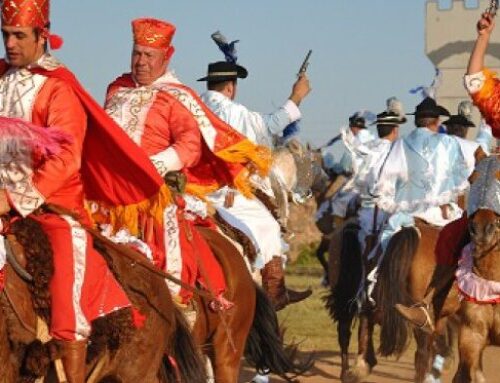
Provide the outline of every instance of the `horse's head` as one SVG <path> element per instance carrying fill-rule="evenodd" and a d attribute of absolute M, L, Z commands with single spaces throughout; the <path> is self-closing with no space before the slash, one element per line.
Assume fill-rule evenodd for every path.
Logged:
<path fill-rule="evenodd" d="M 303 203 L 312 196 L 311 187 L 313 183 L 313 160 L 309 146 L 303 146 L 298 140 L 292 140 L 283 147 L 276 150 L 274 154 L 273 170 L 273 174 L 278 177 L 281 184 L 291 195 L 294 202 L 299 203 Z"/>
<path fill-rule="evenodd" d="M 498 246 L 500 237 L 500 161 L 497 156 L 491 156 L 479 162 L 470 178 L 471 186 L 469 197 L 468 210 L 469 218 L 469 228 L 471 239 L 476 249 L 476 254 L 480 256 L 494 249 Z"/>
<path fill-rule="evenodd" d="M 316 149 L 311 151 L 312 166 L 312 171 L 313 181 L 311 187 L 311 189 L 315 196 L 325 192 L 331 182 L 330 177 L 324 169 L 323 158 L 322 154 L 320 149 Z"/>

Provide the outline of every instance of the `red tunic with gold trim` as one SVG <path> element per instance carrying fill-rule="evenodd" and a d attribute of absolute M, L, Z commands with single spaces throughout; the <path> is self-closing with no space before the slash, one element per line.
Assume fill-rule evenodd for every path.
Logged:
<path fill-rule="evenodd" d="M 167 172 L 195 167 L 199 162 L 202 155 L 202 138 L 196 121 L 191 113 L 175 98 L 157 86 L 164 79 L 161 79 L 149 86 L 137 86 L 132 82 L 126 88 L 115 83 L 110 85 L 106 99 L 106 111 L 150 158 L 160 175 L 164 176 Z M 154 252 L 155 264 L 172 275 L 191 285 L 199 281 L 217 295 L 223 293 L 226 288 L 223 272 L 205 241 L 199 236 L 194 228 L 194 221 L 186 218 L 183 202 L 168 206 L 164 212 L 163 227 L 156 226 L 154 241 L 157 248 Z M 180 296 L 183 302 L 189 301 L 193 293 L 169 282 L 172 293 Z"/>
<path fill-rule="evenodd" d="M 7 191 L 12 206 L 22 216 L 29 215 L 44 203 L 53 203 L 72 210 L 85 218 L 84 201 L 84 187 L 80 171 L 83 145 L 87 127 L 87 114 L 72 85 L 63 80 L 33 73 L 34 68 L 26 69 L 10 68 L 2 61 L 0 72 L 0 114 L 7 117 L 16 117 L 70 136 L 72 140 L 64 144 L 58 154 L 49 157 L 22 183 L 18 183 L 15 189 Z M 30 215 L 41 224 L 52 245 L 55 269 L 54 275 L 50 285 L 52 304 L 51 334 L 57 339 L 70 340 L 86 338 L 90 331 L 90 322 L 100 316 L 131 304 L 109 270 L 103 259 L 92 247 L 92 240 L 79 223 L 69 216 L 59 216 L 52 214 Z M 45 54 L 34 67 L 41 71 L 54 70 L 61 65 L 50 56 Z"/>
<path fill-rule="evenodd" d="M 248 179 L 249 173 L 246 166 L 251 164 L 253 169 L 266 176 L 271 166 L 271 157 L 269 149 L 254 144 L 217 116 L 206 106 L 194 91 L 180 82 L 170 71 L 166 74 L 155 81 L 151 86 L 154 91 L 168 94 L 178 101 L 194 118 L 203 139 L 201 149 L 201 160 L 195 165 L 183 170 L 188 179 L 187 191 L 192 194 L 203 198 L 207 194 L 228 185 L 238 189 L 247 196 L 252 196 L 250 183 Z M 135 89 L 136 85 L 130 73 L 127 73 L 115 80 L 110 86 L 110 92 L 120 89 L 124 92 L 128 89 Z"/>

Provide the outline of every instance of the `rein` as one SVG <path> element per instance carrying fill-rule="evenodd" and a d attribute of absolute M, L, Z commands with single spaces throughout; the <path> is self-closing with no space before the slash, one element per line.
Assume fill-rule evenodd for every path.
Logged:
<path fill-rule="evenodd" d="M 213 299 L 214 297 L 210 293 L 189 285 L 174 277 L 170 274 L 159 269 L 154 266 L 140 254 L 134 250 L 113 242 L 103 235 L 97 230 L 89 226 L 79 222 L 82 227 L 93 237 L 104 243 L 130 260 L 132 267 L 139 266 L 158 276 L 159 276 L 172 282 L 191 292 L 207 299 Z M 59 215 L 69 215 L 76 219 L 74 213 L 65 209 L 65 208 L 51 204 L 49 204 L 44 206 L 46 210 Z"/>

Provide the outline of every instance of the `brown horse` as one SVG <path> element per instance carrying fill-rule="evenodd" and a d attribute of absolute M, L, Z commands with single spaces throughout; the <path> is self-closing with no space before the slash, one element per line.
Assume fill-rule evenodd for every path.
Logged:
<path fill-rule="evenodd" d="M 249 364 L 261 372 L 277 374 L 289 381 L 294 377 L 303 373 L 310 367 L 310 362 L 302 363 L 295 362 L 296 347 L 284 347 L 276 314 L 271 303 L 265 294 L 254 282 L 247 268 L 242 256 L 234 246 L 220 234 L 208 228 L 198 228 L 221 264 L 225 273 L 228 287 L 227 298 L 235 303 L 235 307 L 225 313 L 215 314 L 208 307 L 208 303 L 204 298 L 197 296 L 198 309 L 198 316 L 193 333 L 198 344 L 203 346 L 204 351 L 211 361 L 213 367 L 215 382 L 220 383 L 236 383 L 238 379 L 242 357 L 245 356 Z"/>
<path fill-rule="evenodd" d="M 395 303 L 405 302 L 411 303 L 421 300 L 424 296 L 435 266 L 434 250 L 439 232 L 438 228 L 417 220 L 416 228 L 404 228 L 391 239 L 379 268 L 374 294 L 377 307 L 373 307 L 364 300 L 358 301 L 360 285 L 366 273 L 365 269 L 367 266 L 362 256 L 357 236 L 358 225 L 350 224 L 344 228 L 340 264 L 339 278 L 337 284 L 331 287 L 331 291 L 326 300 L 326 305 L 333 319 L 338 322 L 339 343 L 341 348 L 342 368 L 341 378 L 346 382 L 361 382 L 369 375 L 377 363 L 373 334 L 375 324 L 381 324 L 380 352 L 381 356 L 401 355 L 406 349 L 410 340 L 411 329 L 407 322 L 399 316 L 394 308 Z M 431 349 L 432 340 L 425 334 L 419 331 L 415 335 L 418 345 L 418 349 L 415 355 L 416 382 L 423 382 L 431 367 L 432 354 Z M 359 316 L 358 351 L 355 367 L 349 369 L 349 349 L 352 321 Z"/>
<path fill-rule="evenodd" d="M 435 249 L 440 229 L 417 219 L 416 227 L 404 228 L 391 239 L 381 265 L 376 289 L 377 303 L 381 314 L 380 355 L 385 356 L 400 356 L 407 348 L 411 339 L 412 326 L 394 310 L 396 303 L 410 305 L 422 301 L 425 295 L 433 273 L 436 266 Z M 432 360 L 435 353 L 433 348 L 435 339 L 415 328 L 413 334 L 417 343 L 417 349 L 415 353 L 415 381 L 419 383 L 425 381 L 426 377 L 431 370 Z M 440 339 L 436 339 L 443 348 L 439 353 L 446 354 L 449 344 Z M 444 337 L 444 333 L 438 333 L 438 337 Z M 443 321 L 442 330 L 446 329 Z"/>
<path fill-rule="evenodd" d="M 145 318 L 144 326 L 134 329 L 131 310 L 122 310 L 93 322 L 91 341 L 88 352 L 87 382 L 166 382 L 201 383 L 206 381 L 203 365 L 183 317 L 173 302 L 164 279 L 139 266 L 122 255 L 115 247 L 96 238 L 93 244 L 103 255 L 134 305 Z M 49 369 L 50 360 L 58 356 L 57 348 L 51 341 L 45 345 L 36 340 L 37 315 L 43 317 L 47 307 L 43 301 L 48 299 L 46 290 L 52 268 L 49 241 L 37 223 L 28 218 L 16 222 L 12 228 L 19 245 L 13 242 L 12 249 L 23 250 L 28 261 L 27 270 L 32 271 L 33 279 L 30 285 L 23 282 L 11 268 L 7 268 L 7 284 L 15 284 L 15 290 L 18 299 L 8 294 L 9 286 L 0 294 L 0 360 L 2 364 L 0 382 L 34 381 L 37 376 L 48 376 L 47 381 L 57 381 Z M 23 305 L 12 305 L 13 301 L 19 302 L 20 298 Z M 34 293 L 32 305 L 29 290 Z M 169 361 L 175 359 L 175 369 Z M 166 359 L 164 355 L 170 355 L 172 359 Z"/>
<path fill-rule="evenodd" d="M 458 369 L 453 381 L 454 383 L 477 382 L 486 382 L 482 370 L 482 355 L 485 348 L 488 344 L 495 345 L 500 345 L 500 306 L 496 304 L 476 303 L 465 298 L 461 303 L 458 313 L 459 321 L 459 353 L 460 359 Z M 473 273 L 486 280 L 500 282 L 500 249 L 499 245 L 500 235 L 500 220 L 498 214 L 491 210 L 481 209 L 474 214 L 471 221 L 471 238 L 474 246 L 473 255 Z"/>
<path fill-rule="evenodd" d="M 500 220 L 498 208 L 498 202 L 500 171 L 500 163 L 497 157 L 491 157 L 478 164 L 475 172 L 471 178 L 473 182 L 471 189 L 469 205 L 469 213 L 473 214 L 469 221 L 469 230 L 472 243 L 471 253 L 472 259 L 472 266 L 471 273 L 485 281 L 500 283 Z M 453 383 L 473 382 L 475 383 L 486 382 L 482 370 L 482 354 L 487 344 L 500 345 L 500 305 L 496 303 L 477 303 L 469 299 L 463 299 L 460 304 L 458 312 L 459 322 L 459 353 L 460 359 L 458 369 L 454 378 Z"/>

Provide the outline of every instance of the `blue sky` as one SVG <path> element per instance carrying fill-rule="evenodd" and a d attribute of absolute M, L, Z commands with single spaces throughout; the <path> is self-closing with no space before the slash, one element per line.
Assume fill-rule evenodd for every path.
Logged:
<path fill-rule="evenodd" d="M 102 102 L 107 84 L 119 74 L 128 70 L 131 44 L 130 20 L 137 17 L 152 16 L 167 20 L 178 26 L 174 43 L 176 51 L 171 65 L 184 83 L 199 91 L 203 91 L 203 84 L 195 81 L 206 72 L 206 64 L 224 58 L 210 38 L 210 34 L 219 28 L 230 39 L 239 39 L 239 63 L 247 67 L 251 76 L 240 82 L 238 100 L 257 111 L 271 111 L 288 97 L 297 71 L 308 49 L 313 50 L 309 73 L 313 91 L 303 104 L 302 135 L 315 144 L 321 144 L 336 134 L 352 112 L 359 109 L 368 109 L 379 113 L 385 106 L 385 98 L 395 95 L 402 99 L 408 112 L 419 102 L 418 96 L 409 95 L 408 90 L 414 86 L 431 83 L 435 70 L 424 54 L 424 0 L 179 0 L 52 0 L 52 30 L 65 38 L 65 46 L 55 54 L 74 71 L 82 82 L 98 100 Z"/>

